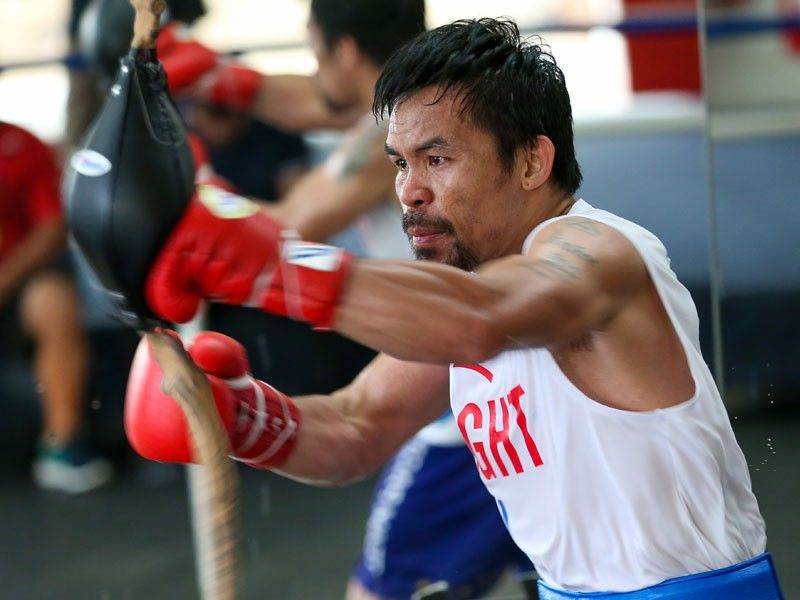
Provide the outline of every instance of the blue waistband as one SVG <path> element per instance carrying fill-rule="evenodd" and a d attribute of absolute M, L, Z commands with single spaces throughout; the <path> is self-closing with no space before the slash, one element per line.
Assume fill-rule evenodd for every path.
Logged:
<path fill-rule="evenodd" d="M 701 598 L 705 600 L 783 600 L 772 559 L 768 552 L 756 557 L 729 567 L 697 574 L 670 579 L 651 587 L 629 592 L 600 592 L 584 593 L 568 592 L 554 589 L 539 581 L 539 600 L 557 600 L 595 598 L 606 600 L 684 600 Z"/>

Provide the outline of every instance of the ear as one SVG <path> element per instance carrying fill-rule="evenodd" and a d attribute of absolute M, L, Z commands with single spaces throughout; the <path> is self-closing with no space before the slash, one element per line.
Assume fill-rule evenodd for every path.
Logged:
<path fill-rule="evenodd" d="M 352 35 L 345 35 L 337 41 L 334 51 L 337 60 L 341 66 L 349 70 L 355 69 L 363 58 L 359 47 L 355 39 Z"/>
<path fill-rule="evenodd" d="M 539 135 L 533 142 L 525 146 L 521 149 L 522 157 L 522 185 L 525 190 L 533 190 L 538 188 L 548 181 L 552 171 L 555 154 L 554 144 L 547 136 Z"/>

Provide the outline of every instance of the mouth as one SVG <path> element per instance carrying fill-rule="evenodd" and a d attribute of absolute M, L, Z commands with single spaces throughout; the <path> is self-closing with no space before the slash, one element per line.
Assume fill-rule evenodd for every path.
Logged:
<path fill-rule="evenodd" d="M 410 238 L 412 243 L 415 248 L 421 248 L 434 246 L 443 236 L 448 233 L 443 230 L 414 226 L 407 229 L 407 233 Z"/>

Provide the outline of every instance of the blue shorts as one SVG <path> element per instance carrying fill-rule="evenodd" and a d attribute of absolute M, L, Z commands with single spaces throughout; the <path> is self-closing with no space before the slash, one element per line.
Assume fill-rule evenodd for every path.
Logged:
<path fill-rule="evenodd" d="M 550 587 L 539 580 L 539 590 L 540 600 L 574 600 L 579 599 L 626 600 L 783 600 L 783 598 L 770 553 L 765 553 L 754 558 L 732 566 L 693 575 L 675 578 L 641 590 L 620 593 L 612 592 L 579 593 L 562 591 Z"/>
<path fill-rule="evenodd" d="M 405 444 L 387 466 L 378 483 L 366 529 L 363 552 L 355 569 L 355 578 L 369 591 L 385 598 L 407 599 L 419 588 L 436 581 L 448 581 L 453 596 L 459 598 L 472 598 L 482 594 L 494 585 L 508 567 L 514 567 L 521 571 L 533 571 L 531 563 L 509 536 L 494 500 L 480 479 L 473 456 L 462 441 L 456 445 L 433 445 L 417 436 Z"/>

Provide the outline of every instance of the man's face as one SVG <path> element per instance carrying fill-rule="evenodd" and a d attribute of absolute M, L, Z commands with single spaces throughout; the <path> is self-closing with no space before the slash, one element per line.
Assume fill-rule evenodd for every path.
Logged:
<path fill-rule="evenodd" d="M 452 92 L 433 105 L 437 90 L 427 87 L 399 104 L 391 116 L 386 144 L 388 157 L 398 168 L 395 184 L 398 196 L 403 206 L 403 226 L 417 258 L 433 260 L 471 271 L 482 263 L 520 249 L 509 249 L 510 237 L 509 229 L 522 219 L 525 201 L 522 188 L 517 178 L 503 171 L 494 138 L 459 113 L 459 105 Z"/>
<path fill-rule="evenodd" d="M 353 93 L 350 74 L 343 64 L 340 54 L 337 50 L 338 46 L 329 47 L 323 34 L 316 24 L 312 15 L 308 22 L 309 43 L 317 61 L 318 67 L 316 77 L 320 92 L 327 105 L 334 111 L 346 110 L 351 107 Z"/>

